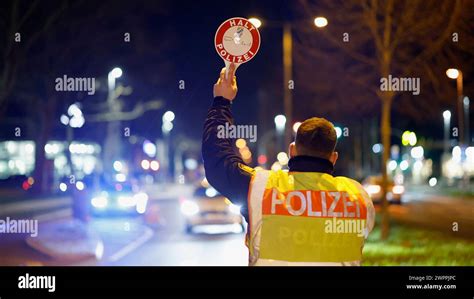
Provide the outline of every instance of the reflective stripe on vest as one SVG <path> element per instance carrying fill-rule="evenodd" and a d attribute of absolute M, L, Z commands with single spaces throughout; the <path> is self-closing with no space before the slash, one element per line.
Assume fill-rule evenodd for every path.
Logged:
<path fill-rule="evenodd" d="M 353 180 L 343 177 L 335 177 L 325 173 L 289 172 L 281 171 L 258 171 L 252 178 L 248 199 L 249 203 L 249 260 L 251 265 L 256 264 L 258 260 L 269 260 L 299 263 L 303 262 L 312 263 L 353 263 L 361 260 L 364 237 L 368 235 L 367 222 L 367 206 L 361 186 Z"/>

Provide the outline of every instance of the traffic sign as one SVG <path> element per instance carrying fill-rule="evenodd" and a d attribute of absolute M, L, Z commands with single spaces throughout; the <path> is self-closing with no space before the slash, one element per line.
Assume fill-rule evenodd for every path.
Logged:
<path fill-rule="evenodd" d="M 215 36 L 215 48 L 220 57 L 224 60 L 227 70 L 231 62 L 235 64 L 236 68 L 241 64 L 250 61 L 257 53 L 260 47 L 260 34 L 257 28 L 247 19 L 239 17 L 235 17 L 227 20 L 222 23 L 217 30 Z"/>

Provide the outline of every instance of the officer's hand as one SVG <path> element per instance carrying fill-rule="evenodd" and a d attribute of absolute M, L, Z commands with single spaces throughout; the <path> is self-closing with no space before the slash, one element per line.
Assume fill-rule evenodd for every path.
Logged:
<path fill-rule="evenodd" d="M 229 72 L 227 78 L 225 77 L 226 67 L 221 70 L 220 76 L 217 82 L 214 86 L 213 93 L 214 91 L 214 97 L 220 96 L 228 100 L 232 101 L 236 96 L 238 90 L 237 85 L 235 74 L 236 67 L 234 63 L 231 63 L 229 67 Z"/>

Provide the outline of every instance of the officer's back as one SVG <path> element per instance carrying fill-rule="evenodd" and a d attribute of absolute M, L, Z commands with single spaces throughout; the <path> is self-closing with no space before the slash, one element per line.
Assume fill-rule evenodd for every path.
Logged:
<path fill-rule="evenodd" d="M 230 106 L 237 93 L 236 79 L 233 75 L 235 69 L 231 68 L 228 80 L 222 73 L 214 88 L 214 100 L 205 122 L 203 140 L 203 156 L 207 179 L 216 189 L 236 203 L 243 205 L 243 214 L 249 224 L 246 238 L 249 251 L 249 265 L 359 265 L 362 258 L 362 251 L 365 238 L 372 229 L 374 221 L 374 209 L 370 198 L 359 183 L 346 177 L 336 177 L 332 175 L 338 154 L 335 150 L 337 138 L 334 126 L 328 121 L 322 118 L 311 118 L 303 122 L 298 129 L 295 141 L 289 147 L 290 159 L 288 163 L 289 171 L 273 171 L 263 170 L 257 171 L 244 163 L 233 147 L 234 141 L 220 134 L 222 126 L 234 124 Z"/>

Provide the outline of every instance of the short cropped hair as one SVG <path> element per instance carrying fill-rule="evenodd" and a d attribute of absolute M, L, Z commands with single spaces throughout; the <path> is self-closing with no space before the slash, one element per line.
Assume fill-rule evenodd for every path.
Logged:
<path fill-rule="evenodd" d="M 333 124 L 324 118 L 313 117 L 304 121 L 298 128 L 295 142 L 298 155 L 302 155 L 313 156 L 321 158 L 329 159 L 335 149 L 337 141 L 337 135 Z"/>

